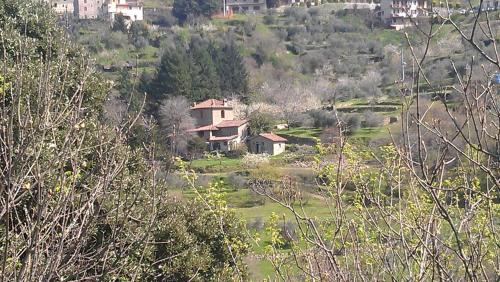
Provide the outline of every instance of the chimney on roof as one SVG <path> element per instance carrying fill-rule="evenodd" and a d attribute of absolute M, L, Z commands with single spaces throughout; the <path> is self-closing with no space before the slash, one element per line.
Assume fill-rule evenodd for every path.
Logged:
<path fill-rule="evenodd" d="M 225 97 L 225 99 L 223 99 L 223 105 L 225 108 L 228 104 L 228 101 Z"/>
<path fill-rule="evenodd" d="M 193 107 L 197 105 L 197 102 L 193 102 Z"/>

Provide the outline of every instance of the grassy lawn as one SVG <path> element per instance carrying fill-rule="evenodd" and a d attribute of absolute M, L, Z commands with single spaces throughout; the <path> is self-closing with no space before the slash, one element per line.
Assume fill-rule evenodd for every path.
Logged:
<path fill-rule="evenodd" d="M 261 218 L 265 221 L 274 213 L 287 220 L 292 220 L 293 216 L 291 211 L 277 203 L 270 201 L 272 200 L 265 199 L 265 204 L 246 208 L 235 208 L 236 213 L 240 214 L 242 218 L 248 221 L 252 219 Z M 330 211 L 328 207 L 324 201 L 318 198 L 309 195 L 309 199 L 307 199 L 303 205 L 304 211 L 307 215 L 311 217 L 322 218 L 326 217 L 331 216 Z M 298 210 L 302 210 L 299 204 L 294 207 Z M 230 198 L 228 198 L 228 202 L 230 202 Z M 251 194 L 249 191 L 249 195 Z"/>
<path fill-rule="evenodd" d="M 372 32 L 373 33 L 368 33 L 367 37 L 379 40 L 384 44 L 387 44 L 400 45 L 405 42 L 404 32 L 397 31 L 390 29 L 377 29 Z"/>
<path fill-rule="evenodd" d="M 281 134 L 285 134 L 287 135 L 301 137 L 305 137 L 310 138 L 319 137 L 322 131 L 320 128 L 297 127 L 297 128 L 284 129 L 278 130 L 274 133 Z"/>
<path fill-rule="evenodd" d="M 214 172 L 219 171 L 235 171 L 243 168 L 242 158 L 236 158 L 222 157 L 219 159 L 202 159 L 194 160 L 190 163 L 190 167 L 193 169 L 209 170 Z"/>
<path fill-rule="evenodd" d="M 163 8 L 172 6 L 173 2 L 173 0 L 145 0 L 144 3 L 144 7 L 147 8 Z"/>
<path fill-rule="evenodd" d="M 228 19 L 220 18 L 215 18 L 211 20 L 211 23 L 216 26 L 219 27 L 230 26 L 234 26 L 240 24 L 241 24 L 248 19 L 248 16 L 244 14 L 234 14 L 232 18 Z"/>
<path fill-rule="evenodd" d="M 388 136 L 387 131 L 388 133 L 388 127 L 384 126 L 385 127 L 379 127 L 361 128 L 357 129 L 351 136 L 353 138 L 361 138 L 374 139 L 383 137 Z"/>

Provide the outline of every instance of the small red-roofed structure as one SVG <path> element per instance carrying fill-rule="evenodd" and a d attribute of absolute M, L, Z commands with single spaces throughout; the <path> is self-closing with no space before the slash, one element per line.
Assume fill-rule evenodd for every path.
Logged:
<path fill-rule="evenodd" d="M 249 142 L 249 149 L 252 153 L 261 154 L 265 153 L 271 155 L 277 155 L 283 153 L 285 150 L 285 144 L 288 140 L 276 134 L 272 133 L 263 133 L 251 138 Z"/>

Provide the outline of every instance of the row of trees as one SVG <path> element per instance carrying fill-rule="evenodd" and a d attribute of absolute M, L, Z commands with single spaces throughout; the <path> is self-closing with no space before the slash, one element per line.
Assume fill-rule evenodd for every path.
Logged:
<path fill-rule="evenodd" d="M 177 45 L 175 47 L 165 50 L 155 75 L 150 84 L 148 91 L 154 101 L 159 101 L 164 99 L 169 96 L 183 96 L 192 101 L 198 101 L 210 98 L 216 98 L 236 96 L 240 97 L 244 97 L 248 94 L 249 88 L 248 75 L 244 63 L 237 46 L 233 41 L 219 45 L 209 41 L 199 40 L 192 40 L 187 48 Z"/>
<path fill-rule="evenodd" d="M 221 1 L 217 0 L 174 0 L 172 14 L 178 19 L 180 23 L 188 22 L 202 16 L 205 17 L 211 17 L 215 13 L 221 10 Z"/>

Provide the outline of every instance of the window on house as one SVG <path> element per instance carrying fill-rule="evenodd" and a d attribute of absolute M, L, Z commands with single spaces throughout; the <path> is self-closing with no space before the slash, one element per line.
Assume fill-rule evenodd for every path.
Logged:
<path fill-rule="evenodd" d="M 256 6 L 255 5 L 254 10 L 258 11 L 256 10 L 260 10 L 260 6 Z"/>
<path fill-rule="evenodd" d="M 221 118 L 225 118 L 225 111 L 223 110 L 221 110 Z"/>

